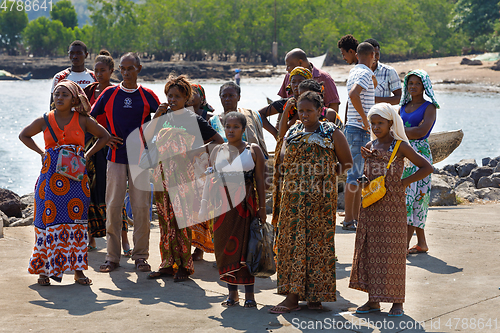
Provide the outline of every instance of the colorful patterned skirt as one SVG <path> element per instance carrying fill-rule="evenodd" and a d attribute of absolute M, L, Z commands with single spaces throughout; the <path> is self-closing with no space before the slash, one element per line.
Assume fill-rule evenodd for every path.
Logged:
<path fill-rule="evenodd" d="M 284 179 L 280 207 L 277 242 L 278 253 L 277 276 L 278 294 L 286 295 L 291 293 L 298 294 L 299 300 L 311 302 L 328 302 L 336 300 L 335 246 L 334 242 L 337 199 L 336 172 L 330 167 L 336 163 L 336 157 L 333 149 L 324 148 L 317 144 L 302 141 L 292 142 L 288 145 L 283 163 Z M 320 166 L 328 172 L 316 172 L 316 166 Z"/>
<path fill-rule="evenodd" d="M 411 184 L 406 189 L 406 199 L 407 221 L 408 225 L 424 229 L 429 207 L 431 187 L 431 175 L 428 175 L 427 177 Z M 432 156 L 429 144 L 427 139 L 422 140 L 410 140 L 410 144 L 416 152 L 423 156 L 428 161 L 432 164 Z M 405 167 L 402 178 L 405 178 L 415 173 L 419 168 L 407 160 L 408 165 Z"/>
<path fill-rule="evenodd" d="M 214 219 L 213 229 L 214 235 L 214 243 L 217 266 L 219 270 L 220 280 L 224 281 L 230 284 L 241 285 L 249 285 L 254 284 L 255 278 L 249 272 L 246 265 L 246 260 L 250 227 L 251 222 L 256 214 L 257 203 L 254 186 L 253 179 L 249 177 L 245 179 L 245 184 L 230 192 L 232 200 L 239 203 L 236 207 L 230 208 L 226 193 L 224 187 L 220 181 L 215 182 L 210 190 L 218 191 L 218 197 L 223 198 L 222 202 L 220 203 L 221 211 L 225 212 Z M 230 189 L 232 184 L 227 184 Z"/>
<path fill-rule="evenodd" d="M 354 258 L 348 287 L 369 293 L 369 302 L 380 302 L 401 303 L 405 302 L 405 287 L 407 235 L 405 200 L 405 190 L 402 184 L 401 177 L 403 170 L 403 160 L 397 157 L 390 167 L 385 178 L 386 193 L 384 197 L 370 206 L 361 209 L 356 233 Z M 391 152 L 375 150 L 374 156 L 369 156 L 365 161 L 364 173 L 370 181 L 382 175 L 389 160 Z"/>
<path fill-rule="evenodd" d="M 79 270 L 84 270 L 88 269 L 87 252 L 88 235 L 87 230 L 87 214 L 89 205 L 90 191 L 86 173 L 82 182 L 69 179 L 55 172 L 59 150 L 50 148 L 46 152 L 42 169 L 35 188 L 35 210 L 34 214 L 35 240 L 34 250 L 29 262 L 28 272 L 32 274 L 42 274 L 50 277 L 57 281 L 61 281 L 63 272 Z"/>

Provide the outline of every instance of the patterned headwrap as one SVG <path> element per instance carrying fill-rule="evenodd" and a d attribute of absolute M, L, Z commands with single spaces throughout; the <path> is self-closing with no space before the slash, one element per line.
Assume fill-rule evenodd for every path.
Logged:
<path fill-rule="evenodd" d="M 296 67 L 291 71 L 289 75 L 290 80 L 291 82 L 291 78 L 296 75 L 300 75 L 304 77 L 306 79 L 311 79 L 313 78 L 312 74 L 310 70 L 306 68 L 298 66 L 299 67 Z M 291 83 L 289 83 L 286 88 L 287 91 L 291 91 Z"/>
<path fill-rule="evenodd" d="M 440 108 L 435 98 L 430 78 L 427 72 L 421 69 L 416 69 L 418 70 L 413 70 L 406 74 L 403 85 L 403 95 L 401 99 L 399 104 L 402 106 L 410 102 L 412 98 L 407 89 L 408 80 L 411 75 L 415 75 L 421 79 L 424 87 L 425 94 L 430 98 L 432 102 L 436 107 L 436 108 Z"/>
<path fill-rule="evenodd" d="M 206 96 L 204 88 L 199 84 L 193 84 L 191 85 L 193 89 L 193 90 L 197 92 L 200 97 L 201 101 L 200 107 L 209 112 L 213 112 L 214 110 L 214 108 L 208 104 L 206 100 Z"/>
<path fill-rule="evenodd" d="M 66 79 L 61 81 L 54 87 L 54 93 L 59 86 L 64 86 L 69 90 L 73 97 L 77 99 L 78 103 L 72 107 L 72 111 L 73 110 L 85 116 L 89 116 L 91 109 L 90 103 L 89 102 L 84 91 L 79 85 L 72 81 Z"/>
<path fill-rule="evenodd" d="M 402 120 L 398 113 L 397 108 L 388 103 L 377 103 L 372 107 L 368 113 L 367 117 L 369 121 L 373 115 L 378 115 L 388 120 L 392 120 L 393 122 L 391 129 L 393 136 L 396 140 L 400 140 L 409 143 L 409 141 L 406 134 L 404 125 Z M 370 129 L 371 135 L 371 140 L 375 140 L 376 138 L 375 134 Z"/>

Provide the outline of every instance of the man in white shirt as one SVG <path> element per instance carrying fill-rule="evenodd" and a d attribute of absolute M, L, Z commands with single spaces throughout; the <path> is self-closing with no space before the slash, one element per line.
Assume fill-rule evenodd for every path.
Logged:
<path fill-rule="evenodd" d="M 86 44 L 78 40 L 74 40 L 70 45 L 68 51 L 68 56 L 72 63 L 72 66 L 56 74 L 53 79 L 51 90 L 51 95 L 55 87 L 59 82 L 65 79 L 72 81 L 76 83 L 83 89 L 89 84 L 97 81 L 93 71 L 85 68 L 85 60 L 88 56 L 88 53 Z M 50 104 L 52 104 L 53 100 L 52 94 L 51 97 Z"/>
<path fill-rule="evenodd" d="M 345 130 L 345 135 L 348 142 L 353 160 L 353 167 L 347 171 L 347 176 L 345 194 L 345 220 L 343 224 L 343 230 L 356 230 L 357 220 L 358 221 L 361 202 L 361 186 L 358 185 L 357 179 L 363 175 L 364 160 L 361 154 L 361 147 L 365 146 L 370 140 L 370 126 L 368 122 L 367 115 L 370 109 L 375 103 L 375 94 L 376 82 L 372 71 L 370 67 L 374 61 L 375 53 L 373 46 L 368 43 L 364 42 L 358 45 L 357 52 L 358 64 L 350 70 L 349 76 L 347 82 L 347 86 L 349 97 L 348 101 L 347 120 Z"/>
<path fill-rule="evenodd" d="M 380 45 L 375 39 L 371 38 L 364 41 L 373 45 L 375 52 L 375 59 L 371 67 L 377 80 L 378 85 L 375 91 L 375 102 L 380 103 L 385 102 L 394 105 L 398 105 L 400 101 L 402 93 L 401 81 L 395 69 L 388 65 L 379 62 L 380 56 Z"/>

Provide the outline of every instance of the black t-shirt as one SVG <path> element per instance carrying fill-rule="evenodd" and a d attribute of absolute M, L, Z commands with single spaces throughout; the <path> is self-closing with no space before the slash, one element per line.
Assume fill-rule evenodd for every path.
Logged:
<path fill-rule="evenodd" d="M 271 113 L 270 112 L 270 108 L 273 107 L 275 108 L 278 113 L 283 113 L 285 105 L 289 98 L 283 98 L 279 100 L 273 102 L 269 105 L 267 114 Z"/>
<path fill-rule="evenodd" d="M 160 117 L 161 122 L 164 128 L 165 127 L 183 128 L 191 135 L 195 136 L 195 140 L 192 146 L 192 149 L 196 149 L 204 145 L 204 141 L 208 140 L 218 133 L 211 127 L 207 121 L 197 114 L 185 108 L 183 112 L 177 111 L 172 111 Z"/>

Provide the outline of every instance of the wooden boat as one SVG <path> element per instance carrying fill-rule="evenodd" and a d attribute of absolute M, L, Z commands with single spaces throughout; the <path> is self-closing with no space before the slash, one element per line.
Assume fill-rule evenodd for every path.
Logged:
<path fill-rule="evenodd" d="M 461 143 L 464 135 L 461 129 L 460 130 L 432 133 L 428 139 L 433 159 L 433 164 L 438 163 L 442 161 L 448 157 Z"/>
<path fill-rule="evenodd" d="M 446 159 L 461 143 L 464 135 L 461 129 L 460 130 L 432 133 L 428 139 L 431 151 L 433 158 L 433 164 L 438 163 Z M 273 171 L 274 159 L 274 152 L 270 152 L 269 155 L 268 165 L 271 172 Z M 341 182 L 345 182 L 346 174 L 339 176 L 338 181 Z"/>
<path fill-rule="evenodd" d="M 9 72 L 4 70 L 0 70 L 0 80 L 30 80 L 32 76 L 31 72 L 30 72 L 23 76 L 20 76 L 12 74 Z"/>

